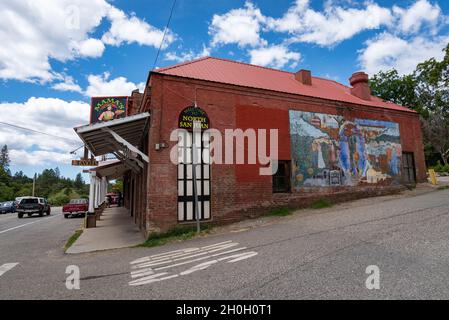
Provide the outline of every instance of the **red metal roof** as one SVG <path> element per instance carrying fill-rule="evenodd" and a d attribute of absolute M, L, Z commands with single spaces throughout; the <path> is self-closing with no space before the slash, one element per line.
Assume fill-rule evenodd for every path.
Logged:
<path fill-rule="evenodd" d="M 275 91 L 280 92 L 320 98 L 389 109 L 394 110 L 410 112 L 416 112 L 408 108 L 392 103 L 384 101 L 378 97 L 372 96 L 372 100 L 368 101 L 358 98 L 350 93 L 350 87 L 341 84 L 335 81 L 312 76 L 312 85 L 305 85 L 296 80 L 293 73 L 239 62 L 220 58 L 208 57 L 207 57 L 163 68 L 152 71 L 155 73 L 216 82 L 234 85 Z"/>

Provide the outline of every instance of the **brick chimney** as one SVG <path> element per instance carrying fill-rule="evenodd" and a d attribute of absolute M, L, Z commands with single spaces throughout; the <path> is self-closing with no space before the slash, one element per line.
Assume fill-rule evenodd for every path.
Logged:
<path fill-rule="evenodd" d="M 306 70 L 302 69 L 295 73 L 295 79 L 305 85 L 312 85 L 312 81 L 311 72 L 310 70 Z"/>
<path fill-rule="evenodd" d="M 367 100 L 371 100 L 371 92 L 368 81 L 368 74 L 367 74 L 363 72 L 356 72 L 350 77 L 349 81 L 351 86 L 352 86 L 351 90 L 351 94 L 360 98 L 360 99 Z"/>

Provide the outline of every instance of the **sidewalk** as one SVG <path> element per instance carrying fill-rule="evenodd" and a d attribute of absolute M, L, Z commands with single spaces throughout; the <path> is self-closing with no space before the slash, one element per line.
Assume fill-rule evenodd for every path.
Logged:
<path fill-rule="evenodd" d="M 353 208 L 374 205 L 377 203 L 404 198 L 410 198 L 426 194 L 437 191 L 442 187 L 449 186 L 449 177 L 446 179 L 439 177 L 438 180 L 438 185 L 433 185 L 429 183 L 418 183 L 415 188 L 411 190 L 406 190 L 397 194 L 374 197 L 363 198 L 356 200 L 346 202 L 342 202 L 331 206 L 330 208 L 320 209 L 318 210 L 309 208 L 294 210 L 293 214 L 284 217 L 280 216 L 262 216 L 257 218 L 249 219 L 233 223 L 228 225 L 218 226 L 209 231 L 209 235 L 215 235 L 229 233 L 237 233 L 250 230 L 250 229 L 267 226 L 273 224 L 300 216 L 312 214 L 322 213 L 330 211 L 344 210 L 348 210 Z"/>
<path fill-rule="evenodd" d="M 137 225 L 135 225 L 129 214 L 128 210 L 122 207 L 105 208 L 100 220 L 97 220 L 97 224 L 96 228 L 84 229 L 82 234 L 77 240 L 66 252 L 69 254 L 84 253 L 104 250 L 121 248 L 134 246 L 140 244 L 145 240 Z"/>

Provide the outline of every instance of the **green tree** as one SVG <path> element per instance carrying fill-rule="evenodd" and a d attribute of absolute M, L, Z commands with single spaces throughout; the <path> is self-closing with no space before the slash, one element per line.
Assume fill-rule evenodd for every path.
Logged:
<path fill-rule="evenodd" d="M 13 189 L 9 187 L 9 186 L 2 182 L 0 182 L 0 202 L 11 200 L 14 198 L 14 194 Z"/>
<path fill-rule="evenodd" d="M 449 116 L 449 43 L 444 50 L 445 54 L 442 60 L 438 61 L 434 58 L 432 58 L 419 64 L 418 65 L 413 75 L 416 80 L 417 85 L 416 90 L 420 102 L 423 107 L 427 109 L 428 112 L 435 112 L 439 113 L 442 112 L 444 116 Z"/>
<path fill-rule="evenodd" d="M 114 183 L 110 184 L 109 183 L 108 190 L 110 192 L 119 192 L 123 193 L 123 179 L 116 179 Z"/>
<path fill-rule="evenodd" d="M 7 145 L 4 145 L 1 150 L 0 153 L 0 167 L 4 169 L 7 173 L 8 172 L 10 163 L 9 153 Z"/>
<path fill-rule="evenodd" d="M 30 196 L 32 193 L 32 183 L 27 183 L 23 185 L 21 185 L 21 187 L 16 192 L 14 197 L 26 196 Z"/>
<path fill-rule="evenodd" d="M 81 173 L 78 173 L 76 176 L 74 183 L 74 187 L 78 190 L 81 190 L 83 188 L 84 184 L 85 184 L 83 179 Z"/>
<path fill-rule="evenodd" d="M 12 177 L 13 181 L 17 182 L 18 183 L 23 184 L 27 183 L 32 182 L 32 179 L 26 176 L 22 171 L 17 171 Z"/>
<path fill-rule="evenodd" d="M 422 107 L 416 93 L 417 81 L 413 75 L 406 75 L 400 76 L 396 69 L 392 69 L 385 72 L 381 71 L 374 75 L 370 80 L 370 86 L 373 94 L 385 100 L 404 106 L 408 107 L 419 112 L 421 111 Z"/>
<path fill-rule="evenodd" d="M 412 74 L 400 76 L 395 69 L 385 72 L 382 71 L 376 74 L 370 79 L 370 83 L 373 94 L 378 96 L 384 99 L 413 109 L 420 113 L 423 129 L 426 160 L 430 163 L 435 161 L 434 155 L 438 154 L 446 165 L 448 161 L 449 153 L 449 139 L 448 128 L 449 124 L 448 120 L 449 114 L 449 43 L 444 50 L 444 56 L 442 60 L 438 62 L 434 57 L 417 65 L 416 69 Z"/>
<path fill-rule="evenodd" d="M 60 178 L 61 176 L 60 172 L 59 167 L 57 167 L 54 169 L 55 175 L 57 178 Z"/>
<path fill-rule="evenodd" d="M 430 113 L 428 117 L 422 119 L 424 136 L 426 141 L 428 141 L 436 152 L 440 155 L 445 165 L 449 164 L 449 118 L 445 116 L 441 108 L 438 109 Z"/>

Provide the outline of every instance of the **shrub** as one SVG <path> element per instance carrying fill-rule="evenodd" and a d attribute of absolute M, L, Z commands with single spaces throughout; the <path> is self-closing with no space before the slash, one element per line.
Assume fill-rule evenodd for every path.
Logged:
<path fill-rule="evenodd" d="M 433 167 L 433 168 L 436 172 L 443 173 L 449 173 L 449 164 L 444 165 L 443 166 L 439 160 L 438 159 L 437 163 L 438 164 Z"/>
<path fill-rule="evenodd" d="M 293 211 L 286 207 L 280 207 L 282 208 L 277 208 L 270 211 L 267 215 L 270 216 L 285 216 L 289 215 L 293 213 Z"/>
<path fill-rule="evenodd" d="M 328 208 L 332 206 L 332 203 L 326 199 L 320 199 L 311 204 L 311 208 L 314 209 L 319 209 Z"/>
<path fill-rule="evenodd" d="M 70 201 L 70 199 L 67 195 L 61 194 L 63 195 L 60 194 L 53 196 L 48 199 L 49 203 L 52 205 L 56 206 L 60 206 L 66 204 Z"/>

